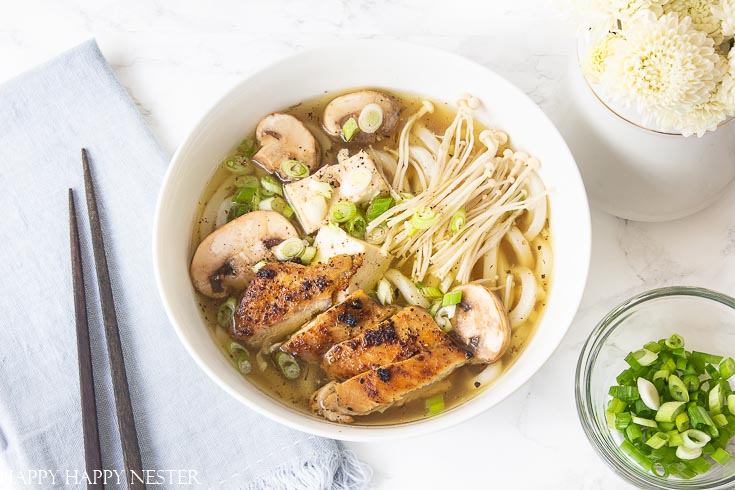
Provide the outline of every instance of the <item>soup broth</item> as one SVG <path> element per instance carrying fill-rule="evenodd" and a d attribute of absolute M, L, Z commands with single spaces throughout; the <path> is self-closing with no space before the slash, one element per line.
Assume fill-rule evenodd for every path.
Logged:
<path fill-rule="evenodd" d="M 540 286 L 532 312 L 519 324 L 513 326 L 510 346 L 501 359 L 493 364 L 468 364 L 456 369 L 446 378 L 414 394 L 386 410 L 355 418 L 354 425 L 390 425 L 418 420 L 427 417 L 425 402 L 426 398 L 440 393 L 444 395 L 445 410 L 449 410 L 475 396 L 492 385 L 519 357 L 532 338 L 545 308 L 545 299 L 550 289 L 552 264 L 550 232 L 547 219 L 540 234 L 530 243 L 526 243 L 532 254 L 531 269 Z M 302 367 L 300 376 L 294 380 L 286 379 L 270 359 L 266 359 L 267 369 L 259 369 L 257 360 L 258 352 L 251 350 L 252 370 L 245 376 L 261 390 L 289 407 L 311 414 L 309 401 L 316 389 L 329 381 L 320 366 L 299 361 Z M 329 93 L 282 110 L 302 121 L 317 139 L 321 147 L 323 165 L 336 164 L 338 151 L 348 149 L 351 154 L 367 146 L 341 141 L 324 134 L 322 116 L 326 105 L 341 93 Z M 478 262 L 472 270 L 470 281 L 482 280 L 505 301 L 507 309 L 511 310 L 520 301 L 522 278 L 517 276 L 518 256 L 509 239 L 504 238 L 497 248 L 498 256 L 496 278 L 483 277 L 482 261 Z M 211 210 L 218 206 L 236 189 L 234 184 L 228 188 L 226 183 L 232 179 L 232 174 L 220 165 L 208 183 L 200 199 L 198 214 L 192 235 L 192 252 L 214 227 Z M 420 109 L 426 98 L 410 94 L 390 92 L 401 102 L 402 109 L 397 127 L 391 136 L 383 138 L 372 144 L 372 148 L 392 150 L 398 148 L 400 132 L 407 120 Z M 199 295 L 201 311 L 215 341 L 221 348 L 224 355 L 232 357 L 227 347 L 232 340 L 224 329 L 217 325 L 217 311 L 223 300 Z M 456 116 L 456 108 L 444 102 L 433 101 L 434 112 L 421 117 L 421 123 L 438 136 L 443 135 Z M 397 266 L 407 277 L 411 277 L 412 270 L 410 262 Z M 475 119 L 474 131 L 476 139 L 486 127 Z M 527 211 L 516 217 L 517 224 L 530 220 Z M 291 220 L 303 238 L 303 231 L 294 216 Z M 254 175 L 261 177 L 268 174 L 257 166 Z M 499 154 L 512 146 L 508 141 L 498 150 Z M 399 297 L 396 304 L 406 306 L 406 301 Z"/>

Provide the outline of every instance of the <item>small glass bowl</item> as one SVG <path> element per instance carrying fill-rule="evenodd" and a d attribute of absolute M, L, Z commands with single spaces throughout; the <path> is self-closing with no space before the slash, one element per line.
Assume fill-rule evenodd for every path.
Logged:
<path fill-rule="evenodd" d="M 575 390 L 577 409 L 585 433 L 597 452 L 617 474 L 630 483 L 645 489 L 735 489 L 735 458 L 731 459 L 725 467 L 713 462 L 711 470 L 690 480 L 683 480 L 672 477 L 661 478 L 646 472 L 618 448 L 623 437 L 608 428 L 605 417 L 609 387 L 616 384 L 615 377 L 628 366 L 623 359 L 629 352 L 638 350 L 648 341 L 663 339 L 677 332 L 685 339 L 685 349 L 735 357 L 735 299 L 715 291 L 692 287 L 667 287 L 642 293 L 627 300 L 615 308 L 598 324 L 590 335 L 581 353 L 577 368 Z M 731 441 L 727 449 L 733 454 L 735 442 Z"/>

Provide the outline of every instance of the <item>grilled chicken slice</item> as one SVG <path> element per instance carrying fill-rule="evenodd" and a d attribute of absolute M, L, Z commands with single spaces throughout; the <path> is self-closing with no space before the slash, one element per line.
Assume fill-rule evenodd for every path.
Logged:
<path fill-rule="evenodd" d="M 463 290 L 463 303 L 453 321 L 454 330 L 450 336 L 441 331 L 432 318 L 420 307 L 408 307 L 374 329 L 367 330 L 354 339 L 338 344 L 324 355 L 324 370 L 338 377 L 354 375 L 345 381 L 332 381 L 315 392 L 311 400 L 311 408 L 315 413 L 335 422 L 352 422 L 354 416 L 363 416 L 399 404 L 426 392 L 458 368 L 470 362 L 492 363 L 501 357 L 507 349 L 511 335 L 503 305 L 485 288 L 474 285 Z M 412 349 L 418 349 L 418 353 L 410 354 Z M 380 338 L 381 342 L 369 339 Z"/>
<path fill-rule="evenodd" d="M 374 368 L 410 358 L 421 351 L 443 343 L 448 344 L 450 339 L 437 325 L 429 313 L 423 308 L 412 306 L 404 309 L 390 318 L 352 338 L 335 345 L 324 354 L 322 368 L 331 379 L 344 380 Z"/>
<path fill-rule="evenodd" d="M 336 422 L 351 423 L 354 416 L 361 416 L 384 410 L 400 401 L 411 393 L 424 388 L 443 379 L 457 368 L 467 363 L 470 353 L 450 343 L 443 343 L 408 359 L 373 369 L 342 382 L 332 381 L 321 388 L 312 396 L 311 403 L 312 410 L 317 414 Z"/>
<path fill-rule="evenodd" d="M 289 262 L 269 263 L 260 268 L 249 284 L 240 302 L 236 312 L 232 335 L 250 347 L 258 348 L 268 339 L 280 338 L 291 333 L 318 313 L 322 312 L 332 305 L 335 294 L 347 287 L 351 278 L 362 264 L 362 257 L 358 255 L 340 255 L 332 258 L 326 263 L 307 266 Z"/>
<path fill-rule="evenodd" d="M 394 313 L 396 307 L 388 306 L 382 306 L 369 297 L 363 290 L 359 290 L 348 296 L 345 300 L 319 315 L 293 335 L 279 348 L 284 352 L 299 357 L 308 362 L 318 364 L 322 355 L 334 345 L 338 343 L 351 338 L 368 328 L 374 326 Z"/>

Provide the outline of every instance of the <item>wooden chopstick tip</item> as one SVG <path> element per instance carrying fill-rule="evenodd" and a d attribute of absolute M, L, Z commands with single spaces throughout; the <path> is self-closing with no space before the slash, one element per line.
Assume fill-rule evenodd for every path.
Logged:
<path fill-rule="evenodd" d="M 86 148 L 82 148 L 81 151 L 82 161 L 85 179 L 90 174 L 89 169 L 89 165 L 88 154 Z"/>

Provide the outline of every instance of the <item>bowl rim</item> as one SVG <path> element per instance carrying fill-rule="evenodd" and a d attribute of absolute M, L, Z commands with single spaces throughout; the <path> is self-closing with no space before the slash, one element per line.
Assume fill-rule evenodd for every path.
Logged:
<path fill-rule="evenodd" d="M 573 155 L 557 127 L 540 107 L 531 98 L 512 83 L 488 67 L 458 54 L 435 47 L 403 41 L 367 39 L 340 42 L 339 48 L 360 49 L 367 47 L 387 50 L 392 48 L 409 49 L 427 56 L 435 57 L 484 71 L 518 99 L 523 99 L 537 110 L 534 116 L 545 122 L 551 132 L 550 136 L 560 143 L 561 153 L 559 158 L 574 164 L 569 170 L 570 186 L 579 190 L 579 214 L 575 223 L 578 233 L 577 277 L 576 290 L 565 293 L 564 327 L 556 329 L 552 338 L 527 374 L 520 376 L 517 385 L 506 390 L 502 397 L 491 404 L 472 403 L 475 399 L 469 400 L 438 416 L 389 426 L 354 426 L 334 423 L 317 419 L 292 411 L 289 416 L 272 413 L 259 404 L 250 400 L 223 379 L 211 368 L 185 336 L 183 327 L 175 320 L 177 315 L 167 297 L 158 257 L 162 251 L 160 231 L 164 204 L 163 197 L 171 183 L 173 173 L 184 153 L 193 142 L 194 137 L 202 127 L 230 98 L 253 78 L 265 72 L 303 56 L 313 55 L 319 52 L 328 53 L 333 47 L 326 43 L 281 58 L 257 68 L 242 78 L 210 105 L 208 110 L 198 118 L 175 152 L 167 169 L 158 195 L 153 226 L 153 260 L 157 288 L 168 319 L 178 338 L 189 354 L 213 382 L 245 406 L 270 419 L 292 428 L 319 436 L 348 441 L 363 441 L 386 440 L 418 436 L 445 429 L 475 417 L 504 400 L 527 383 L 543 366 L 555 352 L 568 332 L 581 302 L 588 278 L 591 253 L 591 220 L 589 204 L 582 178 Z"/>
<path fill-rule="evenodd" d="M 616 321 L 625 315 L 631 308 L 658 299 L 670 297 L 693 297 L 714 301 L 735 310 L 735 298 L 723 293 L 702 287 L 690 286 L 667 286 L 641 292 L 621 302 L 602 318 L 590 333 L 579 356 L 575 374 L 575 398 L 577 413 L 585 435 L 601 459 L 622 479 L 641 488 L 653 490 L 694 490 L 703 489 L 720 490 L 731 489 L 735 480 L 735 474 L 716 481 L 699 482 L 695 479 L 683 480 L 656 479 L 653 475 L 631 470 L 635 466 L 631 460 L 622 457 L 605 442 L 594 422 L 593 404 L 591 396 L 590 381 L 595 359 L 599 353 L 605 341 L 617 329 Z"/>

